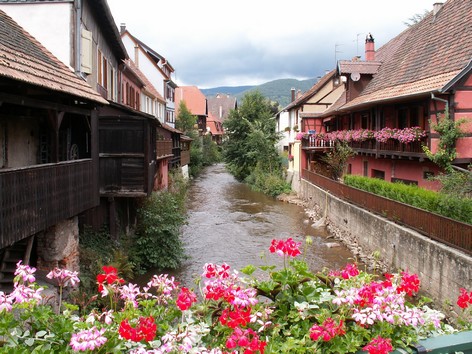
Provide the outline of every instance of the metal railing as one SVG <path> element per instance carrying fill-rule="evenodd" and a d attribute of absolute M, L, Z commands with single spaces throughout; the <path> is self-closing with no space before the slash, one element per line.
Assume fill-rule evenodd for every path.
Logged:
<path fill-rule="evenodd" d="M 335 196 L 359 206 L 365 209 L 380 215 L 392 221 L 399 223 L 417 231 L 435 240 L 456 248 L 460 249 L 468 254 L 472 254 L 472 225 L 461 222 L 383 197 L 355 188 L 348 186 L 325 177 L 305 169 L 302 172 L 302 178 L 314 184 Z"/>

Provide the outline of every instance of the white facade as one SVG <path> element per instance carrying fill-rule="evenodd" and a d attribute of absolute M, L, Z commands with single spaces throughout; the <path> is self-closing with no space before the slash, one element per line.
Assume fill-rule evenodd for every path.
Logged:
<path fill-rule="evenodd" d="M 165 90 L 166 86 L 165 77 L 157 67 L 154 61 L 152 61 L 149 57 L 140 47 L 136 47 L 136 44 L 127 32 L 122 37 L 123 44 L 130 58 L 156 89 L 162 97 L 167 97 Z M 165 115 L 166 106 L 172 109 L 174 108 L 174 102 L 166 98 L 166 105 L 165 105 L 155 99 L 153 103 L 153 113 L 145 112 L 155 116 L 162 123 L 167 123 Z M 142 105 L 141 107 L 146 107 L 146 105 Z"/>
<path fill-rule="evenodd" d="M 72 68 L 74 60 L 71 56 L 73 45 L 73 39 L 70 29 L 74 27 L 71 22 L 73 18 L 73 10 L 72 3 L 48 3 L 46 7 L 44 3 L 33 4 L 11 3 L 4 3 L 0 2 L 0 7 L 5 13 L 11 17 L 22 27 L 34 37 L 55 56 L 66 65 Z"/>

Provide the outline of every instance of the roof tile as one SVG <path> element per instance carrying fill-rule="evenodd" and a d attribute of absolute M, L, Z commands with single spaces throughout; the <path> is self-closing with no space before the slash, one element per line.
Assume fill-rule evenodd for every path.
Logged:
<path fill-rule="evenodd" d="M 0 9 L 0 76 L 6 77 L 56 91 L 65 93 L 104 104 L 108 103 L 82 79 L 77 76 L 63 63 L 52 54 L 4 12 Z"/>

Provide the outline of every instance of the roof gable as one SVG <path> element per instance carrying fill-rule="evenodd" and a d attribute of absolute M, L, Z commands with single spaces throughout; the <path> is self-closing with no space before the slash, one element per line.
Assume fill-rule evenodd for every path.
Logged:
<path fill-rule="evenodd" d="M 193 115 L 204 116 L 208 115 L 207 102 L 206 98 L 203 94 L 196 86 L 182 86 L 176 88 L 175 97 L 177 107 L 180 101 L 184 101 L 188 109 Z M 178 107 L 175 108 L 178 109 Z"/>
<path fill-rule="evenodd" d="M 0 10 L 0 76 L 6 77 L 44 88 L 105 104 L 108 103 L 82 79 L 78 77 L 64 64 L 52 54 L 2 10 Z"/>
<path fill-rule="evenodd" d="M 389 42 L 387 47 L 381 49 L 385 52 L 392 52 L 391 56 L 386 56 L 378 72 L 357 99 L 360 103 L 364 95 L 375 101 L 375 92 L 381 92 L 385 95 L 393 97 L 400 94 L 417 94 L 438 91 L 467 66 L 472 56 L 472 1 L 454 0 L 448 0 L 435 16 L 432 11 L 420 22 L 401 33 L 396 40 Z M 399 92 L 398 87 L 404 87 L 403 92 Z M 391 89 L 391 94 L 387 93 Z"/>

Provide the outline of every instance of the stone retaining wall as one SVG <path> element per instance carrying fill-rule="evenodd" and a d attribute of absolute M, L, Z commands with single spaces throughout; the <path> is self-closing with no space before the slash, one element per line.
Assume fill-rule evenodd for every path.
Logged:
<path fill-rule="evenodd" d="M 455 305 L 461 287 L 472 290 L 472 258 L 466 254 L 431 239 L 412 230 L 387 220 L 381 217 L 331 195 L 313 184 L 301 179 L 300 184 L 299 195 L 309 206 L 318 209 L 321 217 L 325 217 L 331 233 L 336 237 L 340 239 L 348 246 L 359 248 L 364 255 L 372 261 L 372 254 L 378 252 L 380 260 L 385 268 L 390 271 L 407 270 L 418 275 L 421 281 L 421 288 L 424 293 L 435 300 L 437 306 L 442 306 L 442 310 L 449 313 L 456 311 L 458 307 L 452 308 L 445 305 L 448 301 Z"/>

